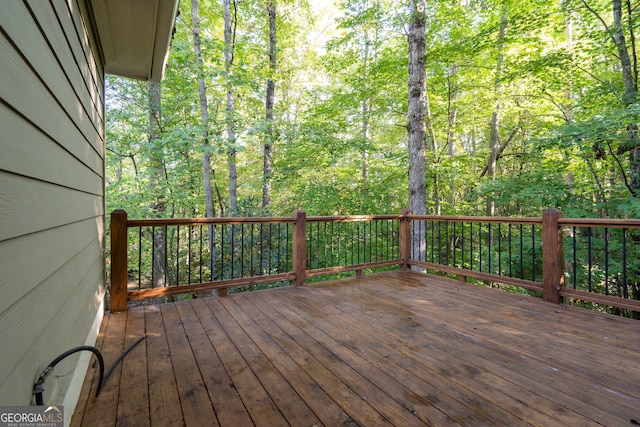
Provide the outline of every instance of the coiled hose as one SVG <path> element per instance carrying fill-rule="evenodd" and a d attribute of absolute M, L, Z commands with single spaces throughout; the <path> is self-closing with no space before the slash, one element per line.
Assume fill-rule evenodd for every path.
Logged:
<path fill-rule="evenodd" d="M 110 368 L 106 375 L 104 373 L 104 360 L 102 354 L 97 348 L 90 346 L 79 346 L 71 349 L 63 353 L 54 359 L 43 371 L 34 385 L 33 394 L 35 395 L 36 405 L 40 406 L 44 406 L 43 392 L 45 391 L 46 387 L 45 381 L 56 365 L 67 357 L 81 351 L 90 351 L 95 355 L 99 363 L 99 381 L 96 393 L 96 398 L 115 368 L 129 352 L 143 340 L 146 336 L 145 334 L 124 351 L 116 360 Z"/>

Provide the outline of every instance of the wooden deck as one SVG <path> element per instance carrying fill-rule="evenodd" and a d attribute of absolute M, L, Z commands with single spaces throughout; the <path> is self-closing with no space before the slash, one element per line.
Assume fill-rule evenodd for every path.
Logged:
<path fill-rule="evenodd" d="M 640 419 L 640 322 L 579 309 L 548 304 L 538 299 L 412 272 L 392 272 L 316 284 L 134 308 L 127 313 L 106 315 L 98 342 L 108 368 L 130 343 L 146 334 L 146 338 L 124 358 L 107 382 L 99 397 L 95 399 L 96 369 L 90 368 L 72 425 L 166 426 L 171 425 L 204 426 L 334 426 L 423 425 L 586 426 L 590 425 L 629 426 Z"/>

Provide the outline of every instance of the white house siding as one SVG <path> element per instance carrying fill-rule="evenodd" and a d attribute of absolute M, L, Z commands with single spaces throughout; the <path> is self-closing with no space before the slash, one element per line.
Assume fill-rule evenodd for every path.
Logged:
<path fill-rule="evenodd" d="M 104 284 L 104 82 L 102 66 L 92 45 L 93 38 L 82 0 L 24 1 L 2 1 L 0 20 L 0 405 L 27 405 L 31 403 L 33 384 L 40 372 L 56 357 L 72 347 L 94 343 L 102 316 Z M 67 419 L 71 416 L 89 358 L 87 353 L 79 362 L 77 357 L 60 365 L 49 379 L 44 403 L 64 405 Z"/>

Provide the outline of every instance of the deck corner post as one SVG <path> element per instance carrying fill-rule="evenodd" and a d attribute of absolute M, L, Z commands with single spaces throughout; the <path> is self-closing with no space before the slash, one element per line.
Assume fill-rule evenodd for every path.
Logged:
<path fill-rule="evenodd" d="M 128 297 L 127 282 L 128 278 L 127 263 L 127 225 L 128 217 L 126 211 L 119 209 L 111 212 L 111 267 L 110 298 L 110 312 L 116 312 L 127 311 L 128 307 Z"/>
<path fill-rule="evenodd" d="M 558 223 L 563 214 L 558 209 L 548 209 L 543 212 L 542 224 L 543 242 L 543 300 L 549 302 L 559 304 L 563 300 L 560 294 L 560 290 L 564 285 L 564 279 L 563 264 L 564 266 L 563 253 L 562 230 Z"/>
<path fill-rule="evenodd" d="M 294 213 L 294 219 L 292 249 L 292 266 L 295 276 L 294 285 L 300 286 L 306 284 L 306 263 L 307 259 L 306 246 L 306 212 L 302 210 L 296 210 Z"/>
<path fill-rule="evenodd" d="M 404 209 L 400 212 L 399 239 L 399 247 L 401 266 L 402 270 L 407 270 L 410 264 L 411 254 L 411 220 L 408 216 L 412 213 L 409 209 Z"/>

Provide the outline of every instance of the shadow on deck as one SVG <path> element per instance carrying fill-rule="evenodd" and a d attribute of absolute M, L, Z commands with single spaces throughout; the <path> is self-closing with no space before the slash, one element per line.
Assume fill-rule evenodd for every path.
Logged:
<path fill-rule="evenodd" d="M 397 271 L 315 284 L 143 307 L 106 315 L 97 344 L 109 367 L 126 348 L 146 333 L 146 339 L 127 355 L 106 384 L 99 397 L 95 399 L 96 369 L 90 367 L 72 425 L 164 426 L 169 425 L 277 426 L 480 425 L 590 425 L 625 426 L 640 418 L 640 322 L 581 309 L 550 304 L 534 298 L 413 272 Z"/>

